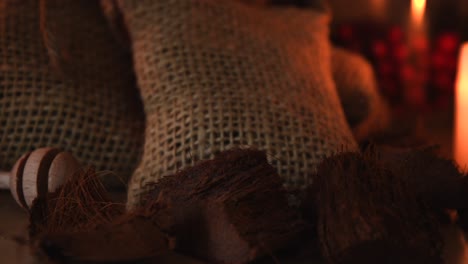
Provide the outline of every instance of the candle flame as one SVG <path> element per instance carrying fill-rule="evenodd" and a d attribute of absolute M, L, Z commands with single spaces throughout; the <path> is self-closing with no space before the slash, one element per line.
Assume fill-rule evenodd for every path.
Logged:
<path fill-rule="evenodd" d="M 425 11 L 426 5 L 426 0 L 412 0 L 412 6 L 411 8 L 412 12 L 412 16 L 416 23 L 421 23 L 423 19 Z"/>
<path fill-rule="evenodd" d="M 461 86 L 463 86 L 468 83 L 468 42 L 462 45 L 460 49 L 460 53 L 459 57 L 458 66 L 457 78 L 456 83 L 458 87 L 457 92 L 462 92 L 462 90 L 468 92 L 468 86 L 464 86 L 463 90 Z"/>

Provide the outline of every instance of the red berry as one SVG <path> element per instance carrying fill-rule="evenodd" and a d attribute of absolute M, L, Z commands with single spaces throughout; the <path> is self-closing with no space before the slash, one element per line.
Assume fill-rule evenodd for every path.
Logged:
<path fill-rule="evenodd" d="M 456 34 L 452 33 L 445 33 L 443 34 L 437 38 L 437 49 L 445 53 L 451 53 L 456 52 L 458 46 L 460 41 L 458 36 Z"/>
<path fill-rule="evenodd" d="M 408 53 L 408 48 L 404 45 L 399 45 L 395 47 L 394 52 L 394 56 L 397 61 L 401 62 L 407 59 L 409 52 Z"/>
<path fill-rule="evenodd" d="M 413 80 L 416 78 L 416 74 L 415 69 L 411 66 L 407 64 L 406 65 L 402 65 L 402 66 L 400 69 L 400 77 L 404 82 L 408 82 Z"/>
<path fill-rule="evenodd" d="M 400 27 L 395 26 L 391 28 L 388 35 L 389 39 L 393 44 L 402 43 L 403 41 L 404 36 L 403 32 Z"/>

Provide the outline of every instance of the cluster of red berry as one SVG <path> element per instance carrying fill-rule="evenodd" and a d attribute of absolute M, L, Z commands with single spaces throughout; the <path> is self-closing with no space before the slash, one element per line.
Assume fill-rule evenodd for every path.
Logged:
<path fill-rule="evenodd" d="M 432 37 L 418 33 L 410 34 L 399 26 L 390 26 L 363 24 L 337 25 L 333 30 L 332 38 L 336 44 L 362 54 L 371 62 L 374 67 L 381 92 L 394 107 L 404 109 L 411 108 L 418 111 L 427 111 L 445 109 L 452 106 L 457 66 L 457 61 L 460 44 L 460 38 L 458 34 L 453 32 L 445 32 Z"/>

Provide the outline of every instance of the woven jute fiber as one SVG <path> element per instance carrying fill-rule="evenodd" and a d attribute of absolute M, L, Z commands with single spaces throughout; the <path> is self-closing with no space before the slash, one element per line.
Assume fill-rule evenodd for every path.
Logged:
<path fill-rule="evenodd" d="M 58 147 L 72 152 L 84 165 L 95 165 L 98 171 L 112 171 L 113 173 L 103 177 L 107 184 L 114 186 L 126 180 L 137 164 L 142 152 L 144 124 L 144 114 L 132 71 L 131 55 L 119 49 L 106 23 L 98 1 L 50 0 L 2 0 L 0 6 L 0 167 L 5 170 L 10 169 L 16 159 L 29 150 L 46 146 Z"/>
<path fill-rule="evenodd" d="M 359 55 L 341 48 L 333 47 L 331 53 L 333 78 L 335 82 L 340 100 L 343 106 L 346 118 L 352 129 L 357 140 L 364 140 L 372 135 L 384 130 L 389 126 L 390 120 L 390 114 L 387 104 L 379 92 L 372 67 L 364 58 Z"/>
<path fill-rule="evenodd" d="M 304 11 L 293 8 L 262 8 L 246 5 L 237 1 L 197 0 L 190 1 L 182 0 L 124 0 L 118 2 L 127 25 L 133 47 L 135 70 L 146 113 L 147 120 L 144 152 L 142 161 L 129 183 L 128 203 L 129 207 L 139 203 L 146 190 L 146 185 L 189 165 L 199 160 L 211 158 L 220 151 L 236 147 L 251 146 L 267 152 L 269 160 L 284 179 L 286 187 L 293 188 L 305 187 L 312 182 L 311 175 L 323 158 L 339 151 L 357 149 L 357 145 L 347 124 L 332 79 L 330 65 L 330 49 L 328 39 L 328 15 L 310 10 Z"/>

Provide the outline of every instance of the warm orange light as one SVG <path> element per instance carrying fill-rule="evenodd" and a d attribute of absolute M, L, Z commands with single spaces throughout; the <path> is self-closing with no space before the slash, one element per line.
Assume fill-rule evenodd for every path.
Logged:
<path fill-rule="evenodd" d="M 423 20 L 426 6 L 426 0 L 412 0 L 411 12 L 413 21 L 416 23 L 420 24 Z"/>
<path fill-rule="evenodd" d="M 468 165 L 468 43 L 465 43 L 461 48 L 459 60 L 457 77 L 456 86 L 456 95 L 455 124 L 455 136 L 454 147 L 455 151 L 454 155 L 455 160 L 462 169 L 466 170 Z"/>

